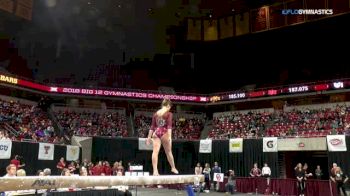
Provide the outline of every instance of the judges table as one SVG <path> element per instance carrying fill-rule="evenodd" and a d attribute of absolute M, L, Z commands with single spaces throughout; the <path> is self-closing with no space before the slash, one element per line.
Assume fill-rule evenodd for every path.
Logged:
<path fill-rule="evenodd" d="M 236 177 L 236 188 L 237 192 L 246 193 L 256 193 L 264 194 L 267 188 L 267 182 L 266 178 L 261 177 L 257 178 L 246 178 Z M 312 196 L 327 196 L 332 195 L 331 190 L 333 193 L 333 195 L 337 195 L 336 188 L 335 184 L 327 180 L 320 180 L 308 179 L 306 182 L 306 186 L 305 195 Z M 270 192 L 278 193 L 278 195 L 297 195 L 297 179 L 270 179 Z M 227 182 L 227 177 L 225 177 L 223 183 L 220 183 L 220 191 L 225 192 L 225 185 Z"/>

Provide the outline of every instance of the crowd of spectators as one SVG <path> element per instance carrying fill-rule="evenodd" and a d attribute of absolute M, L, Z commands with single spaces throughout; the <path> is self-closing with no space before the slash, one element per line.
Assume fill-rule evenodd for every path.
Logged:
<path fill-rule="evenodd" d="M 330 135 L 339 134 L 344 134 L 348 130 L 350 121 L 350 113 L 349 115 L 350 108 L 345 105 L 338 105 L 335 109 L 329 108 L 310 109 L 306 108 L 298 110 L 294 109 L 290 111 L 276 112 L 273 119 L 273 125 L 267 130 L 266 135 L 271 136 L 283 137 L 294 136 L 313 137 Z"/>
<path fill-rule="evenodd" d="M 71 135 L 88 136 L 100 136 L 123 137 L 127 137 L 128 135 L 127 127 L 126 116 L 121 114 L 117 112 L 112 112 L 108 111 L 99 113 L 95 112 L 81 112 L 71 111 L 65 110 L 67 111 L 58 111 L 54 113 L 59 123 L 66 133 L 70 133 Z"/>
<path fill-rule="evenodd" d="M 208 137 L 210 138 L 217 139 L 238 138 L 242 138 L 257 137 L 263 135 L 266 128 L 266 124 L 272 119 L 272 112 L 251 112 L 245 113 L 233 112 L 231 113 L 225 113 L 213 118 L 213 129 L 209 132 Z"/>
<path fill-rule="evenodd" d="M 0 121 L 3 127 L 6 125 L 11 131 L 7 131 L 6 129 L 2 129 L 2 135 L 13 140 L 22 141 L 41 142 L 45 142 L 56 143 L 58 144 L 63 142 L 63 138 L 56 136 L 54 127 L 51 120 L 49 119 L 48 114 L 41 109 L 33 105 L 24 104 L 17 101 L 12 101 L 0 100 Z"/>
<path fill-rule="evenodd" d="M 224 113 L 213 118 L 213 128 L 208 135 L 209 138 L 217 139 L 240 138 L 252 138 L 268 136 L 271 137 L 317 137 L 338 134 L 345 134 L 349 132 L 350 126 L 350 107 L 345 105 L 338 105 L 333 108 L 329 107 L 309 108 L 308 107 L 302 108 L 296 108 L 285 111 L 286 110 L 276 110 L 272 112 L 262 111 L 257 112 L 239 113 L 241 112 Z"/>

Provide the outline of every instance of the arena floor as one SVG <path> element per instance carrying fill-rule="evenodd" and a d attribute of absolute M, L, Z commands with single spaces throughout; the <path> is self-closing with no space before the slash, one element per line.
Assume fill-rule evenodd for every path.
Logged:
<path fill-rule="evenodd" d="M 187 196 L 187 192 L 186 191 L 166 189 L 148 188 L 137 188 L 137 194 L 135 189 L 131 190 L 132 195 L 135 196 L 178 196 L 180 195 Z M 203 193 L 197 194 L 196 192 L 196 196 L 198 195 L 207 196 L 223 196 L 227 194 L 220 192 L 211 191 L 210 193 Z M 244 195 L 253 195 L 251 194 L 243 194 L 236 193 L 233 195 L 237 196 Z M 227 195 L 229 195 L 228 193 Z"/>

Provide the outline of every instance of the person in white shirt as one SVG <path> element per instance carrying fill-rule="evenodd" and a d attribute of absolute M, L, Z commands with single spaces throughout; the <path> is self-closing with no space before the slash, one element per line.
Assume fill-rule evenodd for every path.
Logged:
<path fill-rule="evenodd" d="M 8 165 L 6 168 L 6 170 L 7 174 L 3 177 L 16 177 L 17 171 L 16 165 L 12 164 Z"/>
<path fill-rule="evenodd" d="M 271 171 L 270 166 L 269 168 L 267 163 L 264 163 L 264 167 L 262 169 L 262 176 L 266 178 L 267 178 L 267 186 L 269 186 L 270 182 Z"/>

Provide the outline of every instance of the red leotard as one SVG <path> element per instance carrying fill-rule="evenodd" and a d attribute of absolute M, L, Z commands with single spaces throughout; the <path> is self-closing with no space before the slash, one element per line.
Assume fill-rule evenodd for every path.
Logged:
<path fill-rule="evenodd" d="M 172 113 L 168 112 L 162 116 L 158 116 L 156 113 L 153 115 L 152 122 L 151 130 L 155 131 L 154 132 L 154 135 L 160 138 L 165 134 L 166 134 L 168 129 L 172 129 Z"/>

